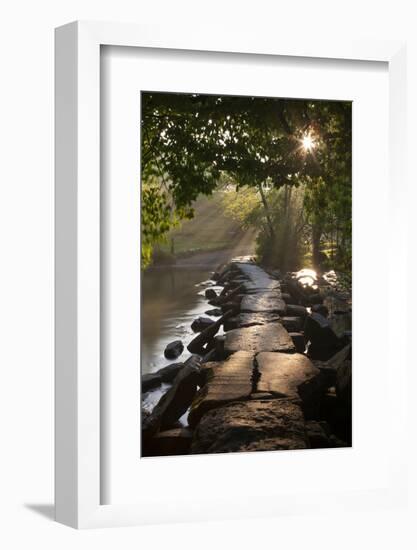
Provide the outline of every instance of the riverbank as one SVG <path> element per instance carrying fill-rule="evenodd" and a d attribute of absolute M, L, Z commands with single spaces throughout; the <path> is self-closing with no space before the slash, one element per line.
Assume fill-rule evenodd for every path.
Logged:
<path fill-rule="evenodd" d="M 167 255 L 156 260 L 148 269 L 149 271 L 168 268 L 169 267 L 182 269 L 190 267 L 213 270 L 213 266 L 223 266 L 234 258 L 244 255 L 255 255 L 255 232 L 249 232 L 240 240 L 238 240 L 231 248 L 230 243 L 226 247 L 216 248 L 213 250 L 190 251 L 186 253 L 182 253 L 177 255 Z"/>
<path fill-rule="evenodd" d="M 268 273 L 249 258 L 239 258 L 231 261 L 207 283 L 206 296 L 213 311 L 203 319 L 199 318 L 193 324 L 196 335 L 187 346 L 192 355 L 187 361 L 174 363 L 159 371 L 142 377 L 142 391 L 144 395 L 167 383 L 169 388 L 150 413 L 142 411 L 142 456 L 153 456 L 260 450 L 268 450 L 347 446 L 351 445 L 351 374 L 350 295 L 339 291 L 325 279 L 317 279 L 311 274 L 280 276 Z M 183 342 L 172 343 L 173 359 L 182 353 Z"/>

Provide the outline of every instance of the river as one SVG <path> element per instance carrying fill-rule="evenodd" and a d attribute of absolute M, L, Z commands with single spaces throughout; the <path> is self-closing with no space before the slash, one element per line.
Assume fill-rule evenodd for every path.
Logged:
<path fill-rule="evenodd" d="M 204 267 L 188 266 L 190 267 L 170 267 L 147 270 L 142 277 L 142 305 L 141 370 L 142 374 L 154 372 L 167 365 L 174 362 L 184 361 L 191 355 L 186 348 L 188 344 L 196 335 L 190 328 L 192 321 L 199 316 L 206 316 L 204 312 L 212 308 L 205 297 L 205 290 L 209 287 L 219 291 L 222 287 L 215 286 L 210 279 L 212 271 Z M 182 340 L 185 349 L 177 360 L 167 360 L 164 356 L 164 350 L 167 344 L 175 340 Z M 169 386 L 164 384 L 158 389 L 143 395 L 143 407 L 148 410 L 152 409 Z"/>
<path fill-rule="evenodd" d="M 205 297 L 205 290 L 210 287 L 219 292 L 223 288 L 215 285 L 210 279 L 214 269 L 227 263 L 233 257 L 253 253 L 254 241 L 252 236 L 252 242 L 250 246 L 246 241 L 239 244 L 232 249 L 200 253 L 187 258 L 180 258 L 175 266 L 163 266 L 148 269 L 142 273 L 141 336 L 141 375 L 154 372 L 167 365 L 174 362 L 183 362 L 191 355 L 186 348 L 188 344 L 196 335 L 190 328 L 192 321 L 199 316 L 206 316 L 205 312 L 216 307 L 210 305 Z M 142 396 L 142 406 L 147 410 L 151 411 L 161 396 L 170 387 L 163 383 L 161 387 Z M 182 340 L 185 350 L 176 360 L 167 360 L 164 356 L 164 350 L 167 344 L 175 340 Z M 224 331 L 220 328 L 219 335 Z"/>
<path fill-rule="evenodd" d="M 212 272 L 206 269 L 192 268 L 167 268 L 148 270 L 142 277 L 142 341 L 141 352 L 142 374 L 153 372 L 173 362 L 164 358 L 164 350 L 166 345 L 174 340 L 181 340 L 185 347 L 195 335 L 190 328 L 192 321 L 200 315 L 205 315 L 205 311 L 214 307 L 209 305 L 204 295 L 206 288 L 210 287 L 219 290 L 209 279 Z M 183 361 L 190 356 L 186 348 L 177 361 Z"/>

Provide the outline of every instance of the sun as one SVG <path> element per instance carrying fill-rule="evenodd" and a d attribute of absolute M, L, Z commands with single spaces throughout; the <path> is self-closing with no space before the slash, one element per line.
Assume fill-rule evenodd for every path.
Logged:
<path fill-rule="evenodd" d="M 303 148 L 305 152 L 310 152 L 314 149 L 315 145 L 315 143 L 311 135 L 312 134 L 305 134 L 301 140 L 302 148 Z"/>

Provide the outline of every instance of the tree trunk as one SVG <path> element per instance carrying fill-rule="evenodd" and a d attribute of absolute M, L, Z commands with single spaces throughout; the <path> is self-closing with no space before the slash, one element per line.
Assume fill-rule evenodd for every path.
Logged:
<path fill-rule="evenodd" d="M 314 223 L 312 227 L 312 260 L 314 269 L 319 273 L 321 268 L 320 263 L 321 265 L 320 250 L 320 244 L 322 233 L 322 229 L 319 223 Z"/>
<path fill-rule="evenodd" d="M 262 184 L 258 184 L 258 188 L 260 193 L 261 198 L 264 208 L 267 221 L 270 233 L 270 235 L 273 241 L 275 240 L 275 232 L 269 208 L 264 191 L 262 187 Z"/>
<path fill-rule="evenodd" d="M 282 243 L 281 248 L 282 248 L 280 256 L 281 256 L 281 268 L 283 271 L 287 271 L 289 267 L 289 263 L 288 259 L 290 255 L 290 247 L 292 247 L 292 243 L 290 241 L 290 221 L 291 207 L 292 187 L 285 184 L 284 207 L 284 222 Z"/>

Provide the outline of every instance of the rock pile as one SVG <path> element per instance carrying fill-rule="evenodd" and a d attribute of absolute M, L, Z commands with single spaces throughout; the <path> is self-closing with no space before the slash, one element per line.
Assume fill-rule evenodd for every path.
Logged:
<path fill-rule="evenodd" d="M 153 374 L 142 376 L 142 392 L 148 391 L 164 382 L 173 384 L 149 415 L 142 415 L 142 456 L 153 456 L 261 450 L 280 450 L 350 446 L 352 417 L 351 320 L 349 297 L 322 291 L 319 279 L 310 274 L 289 274 L 281 281 L 247 258 L 234 260 L 212 276 L 218 286 L 224 286 L 221 293 L 206 289 L 206 297 L 216 309 L 205 313 L 220 318 L 199 317 L 192 324 L 193 331 L 198 333 L 188 346 L 188 350 L 195 355 L 183 363 L 174 363 Z M 171 347 L 177 352 L 182 347 L 175 341 Z M 223 325 L 225 335 L 217 334 Z"/>

